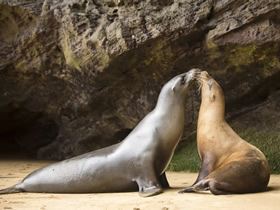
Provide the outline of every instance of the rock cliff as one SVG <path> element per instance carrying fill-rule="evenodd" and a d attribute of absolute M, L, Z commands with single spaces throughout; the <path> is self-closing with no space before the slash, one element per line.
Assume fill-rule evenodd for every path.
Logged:
<path fill-rule="evenodd" d="M 263 129 L 266 122 L 279 116 L 280 94 L 280 0 L 267 0 L 265 4 L 258 0 L 104 0 L 70 0 L 66 1 L 48 0 L 0 0 L 0 139 L 7 141 L 14 141 L 36 154 L 38 158 L 49 159 L 62 159 L 106 146 L 121 141 L 154 106 L 161 88 L 171 77 L 195 67 L 208 71 L 221 85 L 225 93 L 227 116 L 228 121 L 238 129 L 244 130 L 243 123 L 248 127 Z M 186 100 L 185 140 L 195 131 L 200 99 L 194 86 Z M 276 135 L 278 143 L 280 126 L 278 122 L 267 127 Z"/>

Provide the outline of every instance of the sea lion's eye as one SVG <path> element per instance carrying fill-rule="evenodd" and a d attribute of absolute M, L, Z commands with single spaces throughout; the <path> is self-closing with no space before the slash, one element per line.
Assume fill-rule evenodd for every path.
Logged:
<path fill-rule="evenodd" d="M 181 78 L 181 84 L 185 84 L 185 79 L 183 75 Z"/>
<path fill-rule="evenodd" d="M 215 101 L 215 95 L 213 95 L 215 94 L 211 95 L 211 101 Z"/>

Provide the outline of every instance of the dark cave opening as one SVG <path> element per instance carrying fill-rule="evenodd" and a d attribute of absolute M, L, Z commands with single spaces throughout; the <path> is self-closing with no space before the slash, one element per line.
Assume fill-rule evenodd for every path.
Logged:
<path fill-rule="evenodd" d="M 23 107 L 19 107 L 14 105 L 14 103 L 10 103 L 5 105 L 0 106 L 0 158 L 10 158 L 15 157 L 19 158 L 23 157 L 28 158 L 36 158 L 37 152 L 39 148 L 46 145 L 50 143 L 55 139 L 58 134 L 58 127 L 54 120 L 50 119 L 47 115 L 42 112 L 34 112 L 30 111 Z"/>
<path fill-rule="evenodd" d="M 26 149 L 22 147 L 15 141 L 10 139 L 5 139 L 1 134 L 0 136 L 1 140 L 0 141 L 1 145 L 0 152 L 0 160 L 7 159 L 36 159 L 36 156 L 32 153 L 30 152 Z"/>

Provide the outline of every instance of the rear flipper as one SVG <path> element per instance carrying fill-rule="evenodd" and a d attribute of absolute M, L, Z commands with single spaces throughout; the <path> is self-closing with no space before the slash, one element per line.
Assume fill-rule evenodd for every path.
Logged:
<path fill-rule="evenodd" d="M 221 189 L 225 188 L 225 189 L 229 187 L 230 184 L 229 184 L 225 182 L 219 182 L 213 179 L 211 179 L 208 184 L 209 186 L 209 188 L 212 194 L 217 195 L 222 195 L 231 194 L 230 192 L 221 190 Z"/>
<path fill-rule="evenodd" d="M 3 189 L 0 190 L 0 194 L 6 194 L 17 193 L 25 191 L 24 190 L 17 186 L 20 184 L 16 184 L 18 185 L 15 185 L 11 187 Z"/>
<path fill-rule="evenodd" d="M 181 193 L 180 194 L 182 193 L 195 192 L 210 190 L 209 189 L 208 183 L 205 183 L 205 180 L 202 180 L 193 185 L 182 190 L 177 193 Z"/>
<path fill-rule="evenodd" d="M 212 178 L 213 179 L 205 179 L 200 181 L 194 185 L 190 187 L 184 189 L 178 192 L 180 193 L 195 192 L 204 191 L 210 189 L 211 193 L 215 195 L 229 194 L 231 193 L 223 190 L 220 190 L 229 186 L 229 184 L 225 182 L 219 182 Z"/>

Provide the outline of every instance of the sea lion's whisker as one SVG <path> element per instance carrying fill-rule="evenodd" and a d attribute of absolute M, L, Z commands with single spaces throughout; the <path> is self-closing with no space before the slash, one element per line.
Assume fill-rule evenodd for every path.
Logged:
<path fill-rule="evenodd" d="M 203 83 L 205 83 L 205 81 L 200 78 L 197 78 L 198 83 L 198 87 L 197 92 L 200 93 Z"/>
<path fill-rule="evenodd" d="M 201 84 L 205 83 L 207 81 L 199 77 L 198 79 L 197 77 L 197 81 Z"/>
<path fill-rule="evenodd" d="M 207 80 L 210 78 L 204 75 L 199 75 L 199 78 Z"/>

